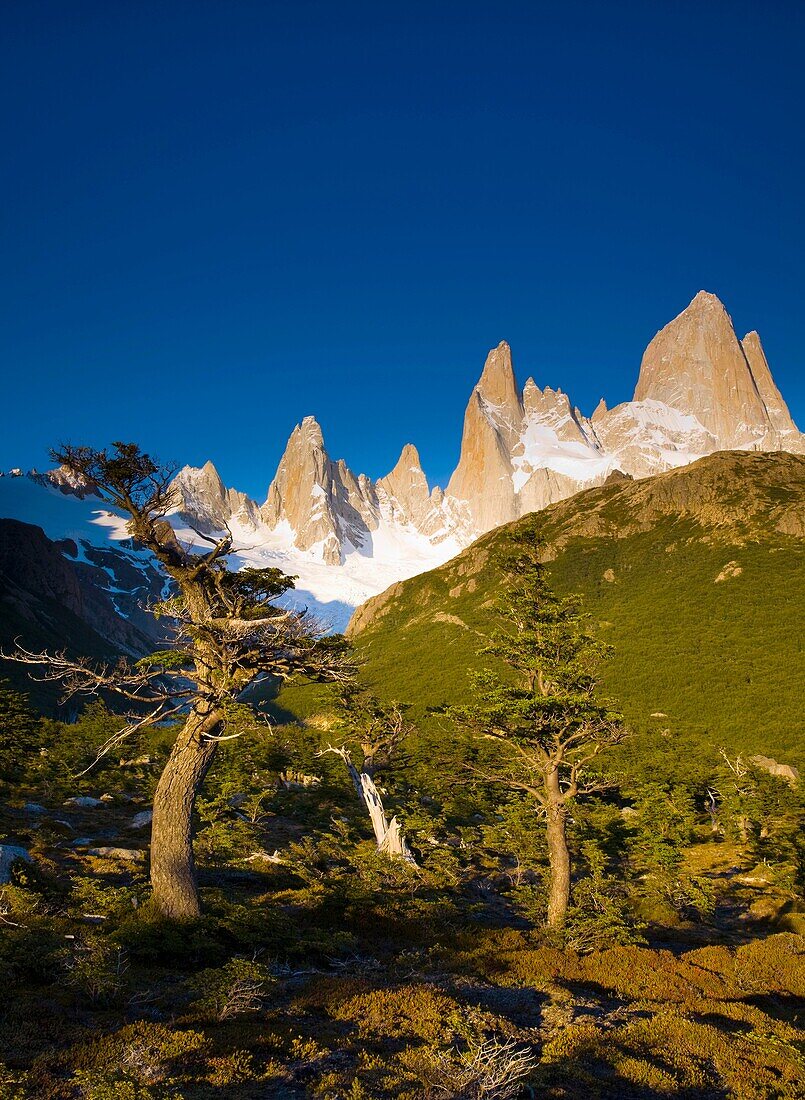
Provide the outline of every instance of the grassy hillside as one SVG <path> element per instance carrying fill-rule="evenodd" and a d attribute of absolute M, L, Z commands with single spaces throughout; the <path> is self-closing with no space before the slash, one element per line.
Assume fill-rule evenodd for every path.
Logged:
<path fill-rule="evenodd" d="M 616 699 L 640 737 L 634 745 L 667 746 L 667 764 L 672 771 L 679 754 L 717 755 L 719 749 L 764 753 L 793 763 L 802 759 L 803 622 L 805 618 L 805 460 L 792 455 L 714 454 L 692 466 L 642 482 L 625 482 L 582 493 L 543 512 L 541 520 L 552 584 L 561 592 L 581 592 L 595 631 L 616 649 L 603 671 L 604 690 Z M 366 662 L 365 674 L 380 694 L 409 702 L 430 739 L 450 736 L 427 709 L 460 699 L 468 687 L 468 672 L 488 659 L 479 655 L 489 623 L 489 603 L 500 580 L 494 559 L 510 528 L 490 532 L 448 565 L 397 585 L 359 609 L 350 627 L 352 638 Z M 285 705 L 296 709 L 312 704 L 299 692 L 286 696 Z"/>

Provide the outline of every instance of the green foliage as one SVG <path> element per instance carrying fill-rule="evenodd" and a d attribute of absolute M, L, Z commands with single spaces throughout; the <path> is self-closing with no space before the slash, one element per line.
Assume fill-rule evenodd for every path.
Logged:
<path fill-rule="evenodd" d="M 101 935 L 88 935 L 72 942 L 70 956 L 66 962 L 67 984 L 78 993 L 82 994 L 92 1003 L 111 1003 L 121 995 L 126 988 L 128 965 L 128 959 L 123 948 Z"/>
<path fill-rule="evenodd" d="M 805 885 L 805 836 L 802 825 L 805 820 L 805 789 L 801 783 L 793 783 L 780 776 L 774 775 L 759 767 L 743 763 L 740 759 L 731 766 L 725 763 L 716 781 L 720 802 L 718 809 L 719 820 L 727 837 L 743 842 L 755 860 L 774 867 L 781 881 L 801 891 Z"/>
<path fill-rule="evenodd" d="M 64 940 L 57 927 L 53 927 L 40 917 L 29 917 L 24 923 L 18 919 L 22 915 L 16 908 L 5 908 L 9 903 L 9 888 L 4 887 L 0 896 L 0 903 L 9 915 L 4 918 L 4 925 L 0 939 L 0 979 L 5 989 L 30 983 L 41 985 L 52 980 L 53 974 L 59 972 L 64 955 Z"/>
<path fill-rule="evenodd" d="M 41 742 L 41 720 L 30 710 L 26 696 L 10 689 L 6 682 L 0 681 L 0 785 L 18 783 L 26 772 L 31 770 L 32 763 L 38 753 Z"/>
<path fill-rule="evenodd" d="M 268 987 L 275 980 L 268 967 L 253 960 L 232 958 L 221 967 L 202 970 L 190 980 L 189 987 L 195 995 L 192 1007 L 197 1014 L 219 1020 L 225 1020 L 259 1011 L 266 996 Z"/>
<path fill-rule="evenodd" d="M 768 528 L 739 543 L 687 519 L 658 518 L 650 530 L 638 530 L 616 498 L 611 522 L 622 538 L 564 536 L 561 520 L 543 512 L 534 522 L 547 540 L 558 539 L 546 568 L 551 587 L 561 596 L 580 592 L 597 640 L 612 647 L 612 655 L 600 668 L 602 690 L 616 698 L 634 735 L 619 753 L 631 776 L 683 783 L 693 776 L 705 783 L 715 777 L 719 750 L 763 754 L 796 764 L 802 761 L 798 684 L 789 671 L 802 661 L 800 624 L 805 615 L 805 593 L 800 581 L 804 552 L 802 542 Z M 440 773 L 450 780 L 456 773 L 455 758 L 464 751 L 460 740 L 428 708 L 465 703 L 472 673 L 489 660 L 479 653 L 478 634 L 489 634 L 490 604 L 501 584 L 499 550 L 511 531 L 507 526 L 483 537 L 459 558 L 427 574 L 403 582 L 367 628 L 353 638 L 358 656 L 365 661 L 361 675 L 381 697 L 411 700 L 411 718 L 422 730 L 408 745 L 415 769 L 423 770 L 436 744 Z M 715 578 L 729 560 L 739 560 L 741 575 L 716 585 Z M 399 660 L 400 638 L 405 640 L 406 661 Z"/>
<path fill-rule="evenodd" d="M 579 861 L 580 869 L 567 919 L 564 940 L 568 947 L 584 955 L 614 946 L 646 942 L 641 934 L 642 926 L 635 919 L 629 904 L 628 892 L 623 879 L 608 872 L 606 855 L 595 841 L 589 840 L 582 845 Z"/>
<path fill-rule="evenodd" d="M 714 896 L 705 879 L 685 869 L 685 857 L 693 838 L 697 817 L 695 805 L 690 790 L 681 786 L 664 786 L 660 784 L 644 784 L 634 791 L 635 805 L 627 820 L 629 827 L 628 850 L 633 874 L 637 880 L 636 891 L 640 896 L 668 906 L 673 912 L 685 917 L 706 918 L 713 916 Z"/>

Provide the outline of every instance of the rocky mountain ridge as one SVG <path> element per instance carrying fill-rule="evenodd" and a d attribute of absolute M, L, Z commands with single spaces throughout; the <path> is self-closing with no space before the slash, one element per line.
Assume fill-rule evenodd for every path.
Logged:
<path fill-rule="evenodd" d="M 228 527 L 235 537 L 236 563 L 277 566 L 297 577 L 298 599 L 317 609 L 331 627 L 342 628 L 357 605 L 401 579 L 443 564 L 487 531 L 613 479 L 640 479 L 685 465 L 720 450 L 805 452 L 805 437 L 798 430 L 773 379 L 757 332 L 739 340 L 723 304 L 704 290 L 651 340 L 643 356 L 633 399 L 608 409 L 603 399 L 589 418 L 559 389 L 538 386 L 532 377 L 519 389 L 509 345 L 503 341 L 489 353 L 466 409 L 459 462 L 445 489 L 430 488 L 415 446 L 406 443 L 392 471 L 376 480 L 353 473 L 344 461 L 330 459 L 317 419 L 308 415 L 294 428 L 262 505 L 224 484 L 212 462 L 180 470 L 175 480 L 176 506 L 172 520 L 179 536 L 191 544 Z M 63 470 L 32 475 L 32 479 L 62 497 L 79 498 L 85 506 L 82 532 L 93 532 L 84 544 L 98 554 L 97 525 L 116 526 L 118 547 L 126 535 L 114 517 L 104 519 L 90 486 L 76 485 Z M 19 515 L 0 491 L 0 514 L 40 524 L 52 539 L 70 537 L 71 522 L 41 523 L 36 506 Z"/>
<path fill-rule="evenodd" d="M 354 551 L 372 557 L 375 534 L 388 526 L 405 529 L 436 547 L 449 538 L 464 547 L 481 533 L 605 481 L 615 471 L 637 479 L 680 466 L 722 449 L 805 452 L 805 442 L 774 382 L 757 331 L 739 340 L 724 306 L 716 296 L 703 291 L 650 342 L 643 357 L 633 400 L 608 410 L 603 400 L 590 418 L 584 416 L 561 389 L 540 388 L 531 377 L 518 389 L 509 344 L 502 342 L 490 352 L 466 409 L 459 462 L 445 490 L 430 490 L 415 447 L 407 443 L 394 470 L 375 482 L 328 458 L 320 425 L 309 415 L 294 429 L 258 516 L 257 505 L 225 488 L 209 463 L 200 472 L 186 466 L 177 479 L 188 513 L 206 524 L 231 520 L 286 533 L 294 549 L 335 567 Z"/>

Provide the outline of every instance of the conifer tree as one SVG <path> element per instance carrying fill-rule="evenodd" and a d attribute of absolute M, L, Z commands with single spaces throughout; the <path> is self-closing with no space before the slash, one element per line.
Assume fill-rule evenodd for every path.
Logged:
<path fill-rule="evenodd" d="M 530 795 L 545 819 L 549 865 L 548 927 L 562 929 L 570 900 L 571 860 L 567 836 L 567 821 L 571 800 L 606 785 L 590 773 L 590 765 L 606 747 L 618 744 L 625 734 L 619 715 L 595 696 L 597 665 L 608 649 L 588 633 L 578 596 L 559 597 L 549 587 L 541 560 L 542 549 L 536 519 L 526 520 L 514 529 L 500 557 L 504 583 L 492 609 L 496 622 L 484 651 L 498 661 L 473 677 L 475 702 L 452 711 L 453 717 L 467 721 L 496 747 L 490 764 L 472 768 L 481 778 Z"/>
<path fill-rule="evenodd" d="M 41 722 L 29 707 L 26 696 L 12 689 L 6 681 L 0 681 L 0 783 L 17 782 L 41 743 Z"/>

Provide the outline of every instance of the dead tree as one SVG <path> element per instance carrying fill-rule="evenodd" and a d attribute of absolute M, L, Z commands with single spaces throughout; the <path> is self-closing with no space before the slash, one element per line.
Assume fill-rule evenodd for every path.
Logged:
<path fill-rule="evenodd" d="M 360 770 L 354 764 L 350 752 L 345 746 L 337 747 L 330 745 L 320 754 L 333 753 L 343 760 L 361 804 L 366 810 L 370 818 L 379 852 L 416 865 L 416 861 L 404 836 L 396 816 L 388 817 L 373 777 L 379 767 L 389 767 L 402 742 L 411 730 L 404 718 L 404 710 L 397 704 L 383 704 L 366 690 L 351 682 L 343 685 L 341 692 L 341 729 L 359 744 L 363 760 Z"/>
<path fill-rule="evenodd" d="M 182 920 L 199 916 L 200 908 L 192 846 L 192 823 L 195 798 L 221 741 L 231 736 L 231 719 L 239 710 L 247 690 L 264 681 L 282 681 L 299 674 L 322 679 L 347 679 L 351 674 L 344 647 L 329 641 L 307 613 L 278 606 L 275 601 L 293 586 L 293 579 L 274 568 L 232 571 L 226 563 L 234 543 L 229 531 L 216 538 L 196 532 L 210 547 L 202 554 L 180 544 L 166 518 L 176 503 L 172 485 L 174 470 L 160 465 L 133 444 L 115 443 L 110 452 L 72 446 L 62 447 L 51 456 L 90 486 L 105 503 L 127 515 L 130 535 L 153 554 L 173 583 L 174 594 L 150 609 L 169 623 L 167 648 L 133 663 L 127 660 L 101 666 L 60 653 L 35 653 L 19 648 L 10 658 L 43 669 L 39 679 L 61 681 L 66 698 L 81 694 L 113 696 L 124 703 L 128 713 L 120 731 L 99 749 L 98 759 L 140 728 L 175 721 L 181 724 L 156 790 L 153 808 L 150 873 L 155 903 L 166 917 Z"/>

